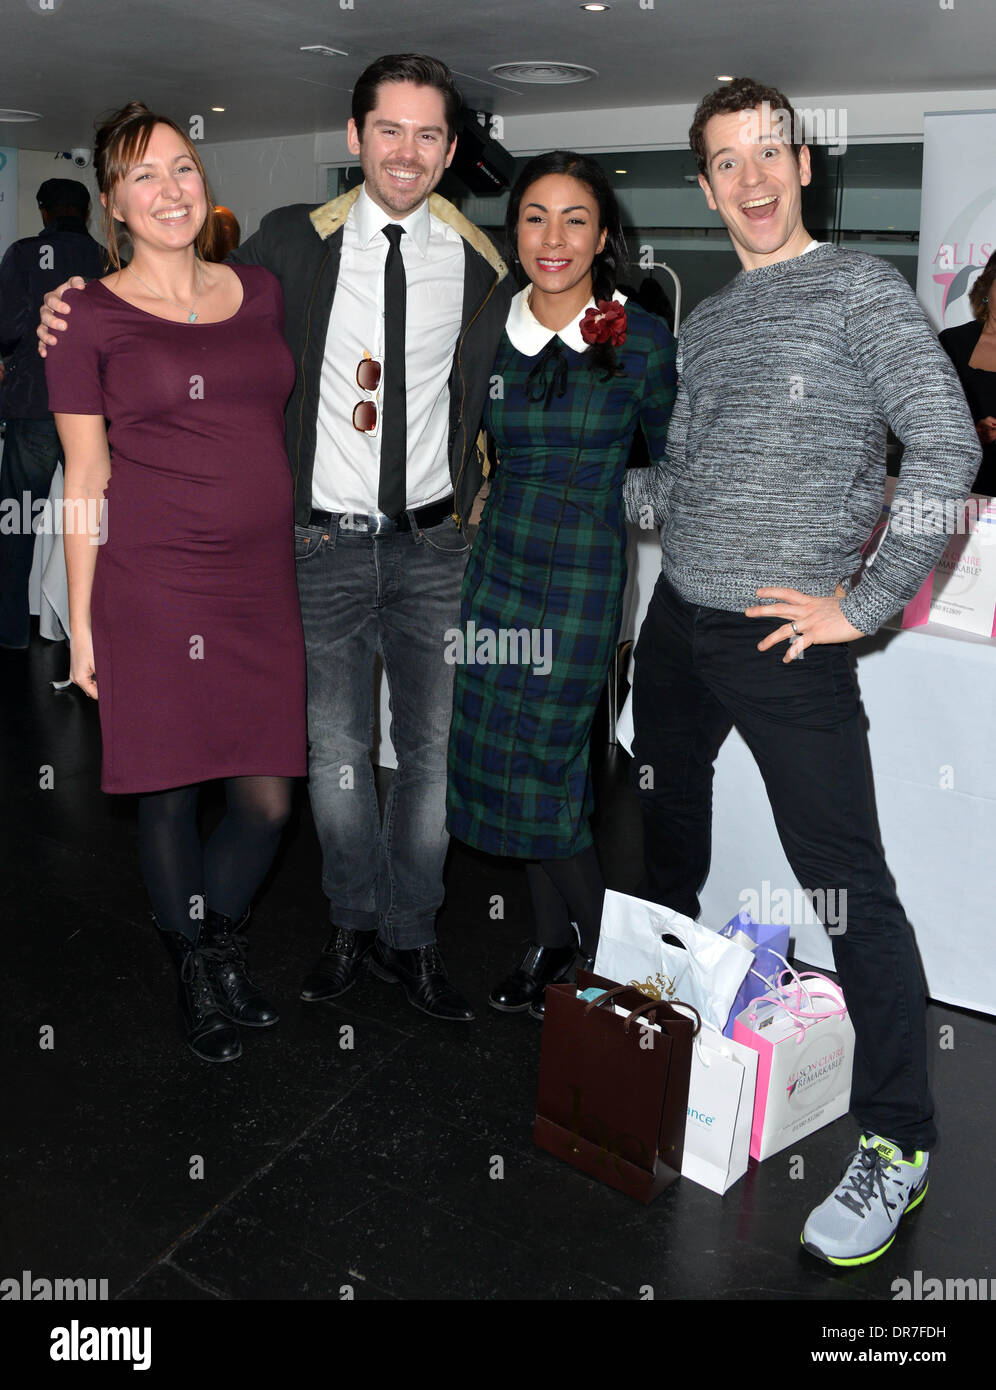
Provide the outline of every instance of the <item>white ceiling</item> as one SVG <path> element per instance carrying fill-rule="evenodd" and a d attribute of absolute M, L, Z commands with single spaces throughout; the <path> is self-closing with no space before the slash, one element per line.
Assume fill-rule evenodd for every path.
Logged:
<path fill-rule="evenodd" d="M 449 62 L 470 105 L 506 115 L 695 102 L 722 72 L 749 74 L 798 95 L 973 89 L 992 87 L 996 32 L 996 0 L 906 0 L 615 0 L 609 13 L 586 14 L 574 0 L 146 0 L 1 0 L 0 107 L 40 111 L 44 119 L 32 124 L 0 124 L 0 143 L 47 150 L 91 145 L 94 117 L 136 97 L 182 123 L 194 113 L 205 116 L 205 142 L 342 129 L 349 114 L 349 90 L 363 67 L 382 52 L 427 51 Z M 595 67 L 600 76 L 584 85 L 537 87 L 498 82 L 487 70 L 496 63 L 532 59 L 569 61 Z M 348 53 L 334 59 L 299 52 L 302 44 L 325 43 Z M 211 105 L 225 105 L 225 114 L 211 114 Z"/>

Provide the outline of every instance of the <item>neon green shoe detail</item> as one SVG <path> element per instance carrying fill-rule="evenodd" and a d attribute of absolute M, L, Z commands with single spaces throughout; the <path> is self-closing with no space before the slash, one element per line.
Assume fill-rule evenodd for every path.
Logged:
<path fill-rule="evenodd" d="M 900 1219 L 921 1202 L 927 1191 L 929 1154 L 918 1150 L 912 1160 L 904 1159 L 899 1145 L 876 1135 L 862 1136 L 857 1150 L 851 1157 L 837 1186 L 822 1203 L 811 1212 L 800 1238 L 805 1249 L 815 1256 L 835 1265 L 847 1267 L 868 1263 L 883 1254 L 894 1241 Z"/>

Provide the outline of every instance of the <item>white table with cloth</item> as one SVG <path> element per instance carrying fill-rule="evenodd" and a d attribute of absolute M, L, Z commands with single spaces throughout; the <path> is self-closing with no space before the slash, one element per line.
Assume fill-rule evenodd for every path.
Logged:
<path fill-rule="evenodd" d="M 887 629 L 854 643 L 858 680 L 866 715 L 879 825 L 887 861 L 916 936 L 931 999 L 996 1015 L 996 705 L 996 642 L 931 624 L 906 631 Z M 712 868 L 701 895 L 701 921 L 718 929 L 743 905 L 769 905 L 776 920 L 792 922 L 793 955 L 820 968 L 832 968 L 832 944 L 802 894 L 780 845 L 760 774 L 741 736 L 733 729 L 720 752 L 715 771 Z M 636 635 L 661 567 L 657 534 L 631 527 L 629 586 L 622 639 Z M 628 704 L 618 720 L 617 739 L 626 746 L 633 730 Z"/>
<path fill-rule="evenodd" d="M 53 641 L 65 640 L 68 635 L 69 622 L 68 583 L 61 525 L 64 474 L 62 464 L 57 464 L 49 495 L 49 508 L 37 530 L 32 567 L 29 578 L 29 612 L 39 617 L 41 636 Z"/>

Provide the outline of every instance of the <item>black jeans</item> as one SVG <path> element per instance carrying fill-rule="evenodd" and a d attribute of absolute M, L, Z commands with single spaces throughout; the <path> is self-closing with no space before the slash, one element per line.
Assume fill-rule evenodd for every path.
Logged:
<path fill-rule="evenodd" d="M 32 527 L 32 504 L 48 498 L 55 470 L 62 457 L 61 446 L 54 421 L 50 418 L 41 420 L 13 419 L 7 420 L 0 481 L 0 501 L 16 503 L 16 513 L 8 506 L 3 524 L 0 528 L 0 645 L 20 648 L 29 645 L 30 629 L 28 585 L 36 536 Z"/>
<path fill-rule="evenodd" d="M 661 575 L 654 592 L 635 653 L 633 779 L 641 805 L 651 898 L 694 918 L 710 861 L 713 761 L 732 726 L 736 724 L 762 773 L 781 843 L 792 870 L 826 924 L 821 904 L 844 905 L 846 918 L 829 922 L 835 962 L 857 1037 L 850 1108 L 863 1131 L 888 1137 L 905 1150 L 929 1149 L 936 1139 L 926 1065 L 925 991 L 911 929 L 895 891 L 878 839 L 867 767 L 862 708 L 847 644 L 807 647 L 804 657 L 784 666 L 785 642 L 762 654 L 755 648 L 783 619 L 760 619 L 686 603 Z"/>

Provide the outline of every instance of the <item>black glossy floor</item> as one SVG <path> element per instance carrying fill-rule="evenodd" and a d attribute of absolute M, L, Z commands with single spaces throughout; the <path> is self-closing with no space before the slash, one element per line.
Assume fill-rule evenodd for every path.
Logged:
<path fill-rule="evenodd" d="M 835 1182 L 854 1133 L 846 1118 L 801 1143 L 805 1177 L 791 1181 L 787 1152 L 757 1166 L 723 1198 L 683 1180 L 646 1208 L 534 1148 L 531 1136 L 541 1025 L 487 1008 L 488 987 L 516 955 L 530 925 L 524 878 L 512 868 L 454 848 L 438 935 L 451 973 L 479 1011 L 473 1025 L 444 1025 L 414 1012 L 399 990 L 366 975 L 336 1006 L 298 1003 L 297 984 L 327 935 L 318 853 L 305 797 L 253 921 L 253 971 L 283 1006 L 280 1026 L 261 1035 L 245 1030 L 243 1059 L 224 1067 L 198 1063 L 181 1042 L 169 964 L 154 935 L 138 873 L 133 802 L 100 793 L 96 708 L 74 691 L 56 695 L 47 683 L 65 672 L 66 650 L 36 638 L 27 654 L 0 653 L 0 783 L 4 807 L 2 905 L 4 937 L 3 1276 L 106 1277 L 112 1300 L 340 1300 L 349 1285 L 356 1299 L 788 1299 L 833 1305 L 891 1299 L 895 1279 L 992 1277 L 995 1027 L 988 1019 L 932 1005 L 931 1030 L 953 1023 L 955 1047 L 933 1053 L 933 1079 L 942 1133 L 926 1203 L 905 1223 L 891 1252 L 871 1266 L 839 1274 L 803 1253 L 798 1236 L 807 1212 Z M 638 887 L 639 829 L 623 778 L 623 754 L 601 758 L 599 843 L 610 886 L 631 891 Z M 494 894 L 504 897 L 504 921 L 490 919 Z M 54 1029 L 54 1048 L 39 1046 L 44 1026 Z M 499 1155 L 505 1176 L 491 1177 Z"/>

